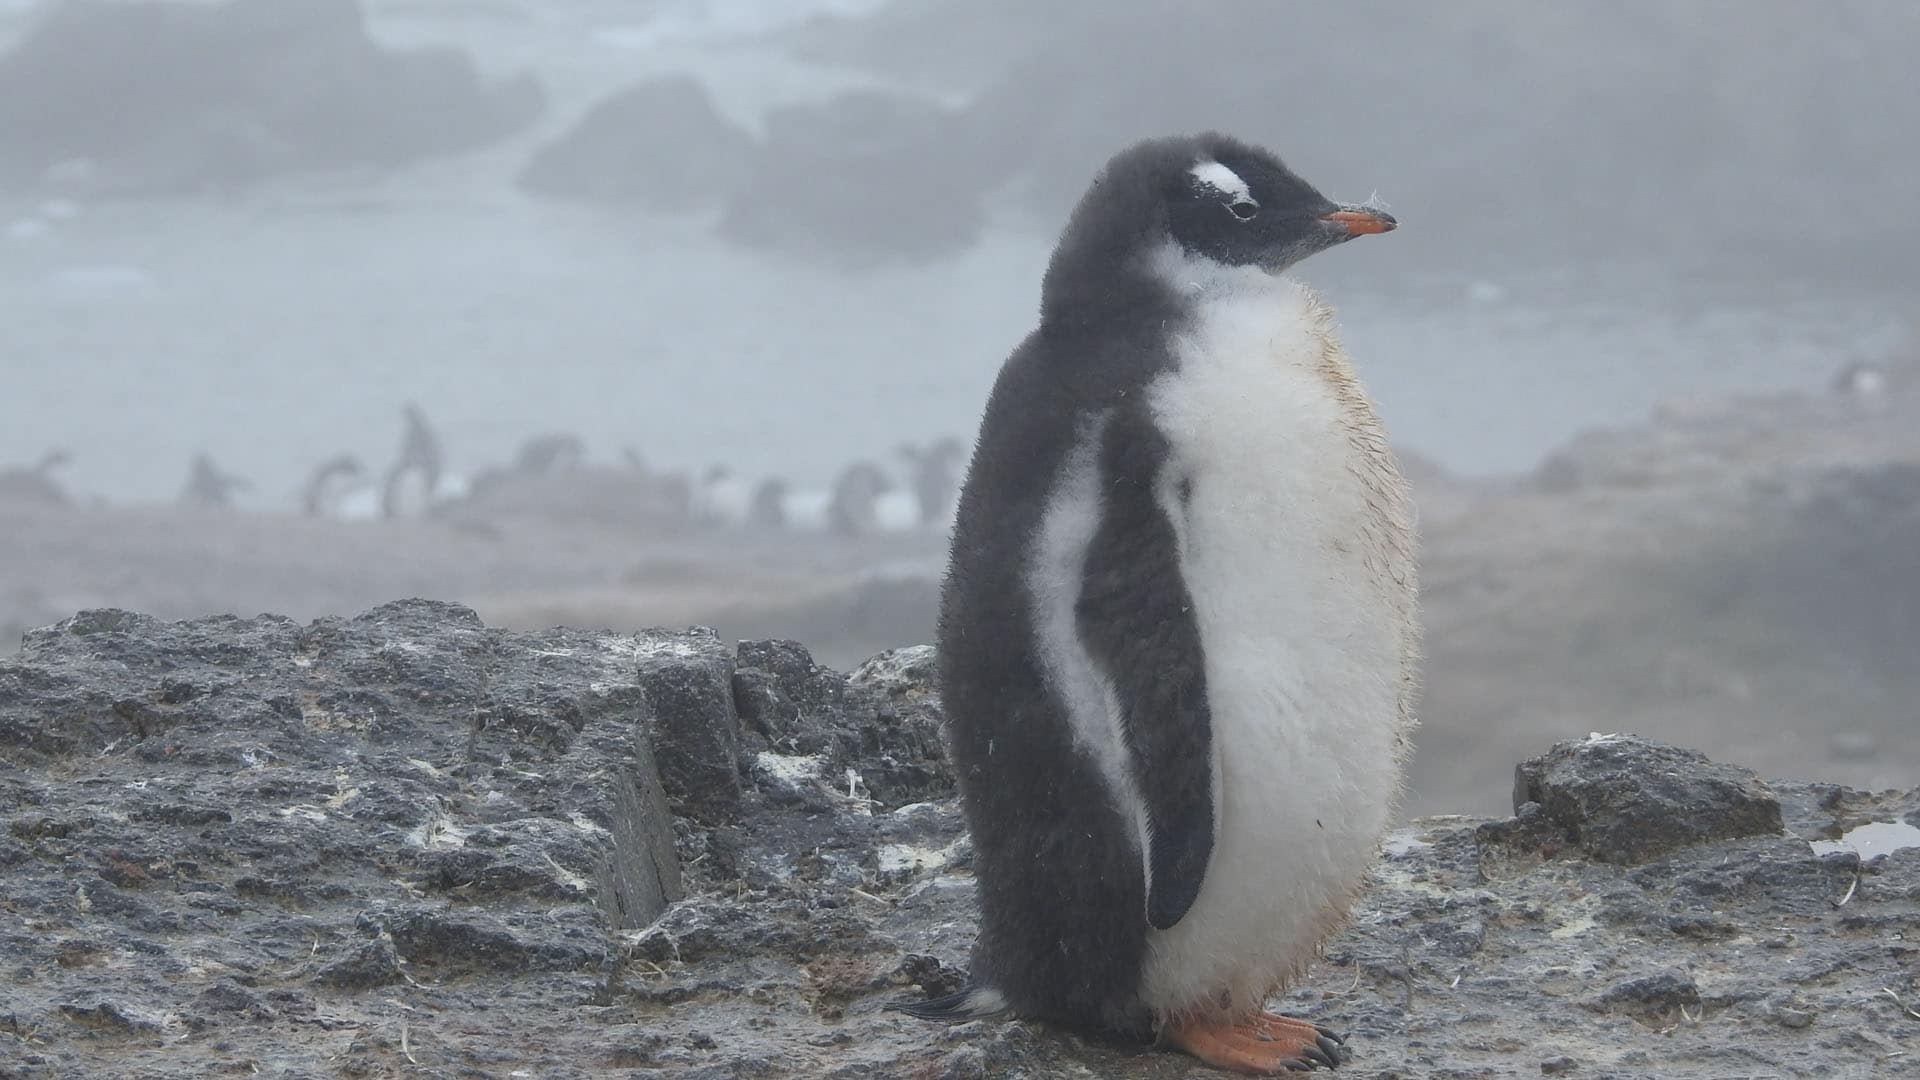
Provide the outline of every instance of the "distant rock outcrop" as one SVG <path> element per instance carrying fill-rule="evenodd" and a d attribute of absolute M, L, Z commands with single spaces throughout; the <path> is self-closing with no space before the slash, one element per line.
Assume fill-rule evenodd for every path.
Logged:
<path fill-rule="evenodd" d="M 968 842 L 942 749 L 932 649 L 893 649 L 843 676 L 791 641 L 720 642 L 710 631 L 504 633 L 455 605 L 407 601 L 304 626 L 273 616 L 165 622 L 119 610 L 89 611 L 28 635 L 22 655 L 0 662 L 0 904 L 0 1073 L 27 1080 L 92 1074 L 174 1080 L 263 1070 L 336 1075 L 946 1078 L 1077 1076 L 1180 1080 L 1201 1075 L 1186 1057 L 1007 1020 L 942 1027 L 880 1011 L 887 1001 L 960 987 L 975 923 Z M 1349 1060 L 1374 1076 L 1897 1076 L 1920 1019 L 1920 795 L 1771 780 L 1632 736 L 1569 742 L 1520 767 L 1514 818 L 1424 818 L 1393 834 L 1350 926 L 1277 1007 L 1347 1033 Z"/>
<path fill-rule="evenodd" d="M 977 152 L 977 140 L 965 135 L 965 116 L 926 98 L 874 90 L 851 91 L 823 102 L 777 108 L 765 118 L 765 137 L 759 139 L 719 113 L 706 89 L 692 77 L 674 76 L 640 82 L 596 104 L 568 132 L 537 150 L 518 178 L 522 188 L 543 196 L 610 207 L 675 213 L 724 206 L 717 229 L 724 238 L 747 247 L 844 265 L 929 261 L 954 254 L 972 243 L 985 223 L 985 193 L 1007 172 Z"/>
<path fill-rule="evenodd" d="M 966 159 L 955 139 L 961 118 L 933 101 L 878 91 L 857 91 L 817 104 L 777 109 L 766 118 L 766 136 L 746 184 L 732 197 L 719 226 L 722 235 L 745 246 L 854 264 L 926 261 L 953 254 L 972 244 L 985 222 L 984 183 L 958 164 Z"/>
<path fill-rule="evenodd" d="M 672 76 L 639 82 L 597 103 L 564 134 L 536 150 L 519 176 L 520 187 L 543 196 L 598 205 L 675 212 L 718 206 L 744 185 L 754 148 L 754 136 L 719 113 L 703 84 L 689 76 Z"/>
<path fill-rule="evenodd" d="M 108 194 L 228 192 L 278 174 L 367 166 L 391 166 L 479 147 L 529 125 L 544 108 L 544 92 L 527 76 L 496 83 L 482 79 L 468 56 L 451 49 L 391 50 L 370 38 L 358 0 L 230 0 L 221 4 L 75 0 L 54 5 L 0 61 L 0 186 L 30 190 L 41 185 Z"/>
<path fill-rule="evenodd" d="M 1409 227 L 1395 245 L 1396 267 L 1414 258 L 1457 270 L 1468 252 L 1485 252 L 1485 176 L 1508 177 L 1496 211 L 1505 250 L 1524 251 L 1530 235 L 1557 259 L 1645 258 L 1662 266 L 1703 265 L 1724 278 L 1738 259 L 1768 277 L 1798 271 L 1883 287 L 1910 278 L 1920 225 L 1911 215 L 1842 227 L 1797 210 L 1811 204 L 1867 205 L 1907 183 L 1917 163 L 1912 142 L 1889 146 L 1877 117 L 1910 98 L 1912 56 L 1920 44 L 1920 6 L 1840 0 L 1817 22 L 1792 0 L 1751 0 L 1734 21 L 1716 4 L 1547 7 L 1521 0 L 1411 6 L 1375 0 L 1177 4 L 1099 0 L 926 0 L 880 5 L 865 15 L 802 25 L 786 35 L 797 51 L 821 63 L 857 67 L 968 95 L 966 141 L 942 157 L 1008 171 L 1039 219 L 1055 223 L 1113 149 L 1144 136 L 1217 127 L 1271 146 L 1338 191 L 1402 198 Z M 1618 227 L 1639 205 L 1688 205 L 1655 236 Z M 1361 32 L 1365 48 L 1328 47 Z"/>

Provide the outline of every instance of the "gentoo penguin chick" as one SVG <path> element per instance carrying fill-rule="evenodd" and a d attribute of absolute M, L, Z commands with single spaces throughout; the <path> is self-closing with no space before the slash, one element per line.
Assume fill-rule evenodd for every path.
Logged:
<path fill-rule="evenodd" d="M 1337 1039 L 1314 1025 L 1264 1011 L 1268 998 L 1302 973 L 1320 943 L 1342 924 L 1395 811 L 1414 722 L 1418 637 L 1412 512 L 1380 421 L 1334 333 L 1332 312 L 1307 288 L 1280 275 L 1299 260 L 1356 236 L 1393 230 L 1396 220 L 1378 210 L 1331 202 L 1266 151 L 1218 134 L 1143 142 L 1114 157 L 1075 209 L 1044 276 L 1040 323 L 999 372 L 960 500 L 939 625 L 940 686 L 974 857 L 981 920 L 969 987 L 947 998 L 903 1007 L 920 1016 L 971 1017 L 1001 1012 L 1165 1040 L 1216 1066 L 1261 1074 L 1337 1063 Z"/>

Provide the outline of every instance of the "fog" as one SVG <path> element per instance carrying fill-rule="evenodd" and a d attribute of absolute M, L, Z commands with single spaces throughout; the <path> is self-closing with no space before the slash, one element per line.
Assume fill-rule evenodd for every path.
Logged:
<path fill-rule="evenodd" d="M 1920 163 L 1920 8 L 1883 2 L 1708 2 L 1212 3 L 974 0 L 266 0 L 0 3 L 0 649 L 81 608 L 119 605 L 169 617 L 274 611 L 308 620 L 414 594 L 469 603 L 494 626 L 714 625 L 724 637 L 797 637 L 833 666 L 931 637 L 949 497 L 998 364 L 1034 323 L 1040 276 L 1063 217 L 1104 159 L 1138 137 L 1218 128 L 1270 147 L 1331 197 L 1389 205 L 1400 230 L 1315 257 L 1297 271 L 1327 295 L 1412 478 L 1422 517 L 1430 662 L 1412 810 L 1491 810 L 1505 805 L 1512 762 L 1570 734 L 1636 730 L 1760 768 L 1868 786 L 1914 783 L 1920 764 L 1920 213 L 1910 195 Z"/>

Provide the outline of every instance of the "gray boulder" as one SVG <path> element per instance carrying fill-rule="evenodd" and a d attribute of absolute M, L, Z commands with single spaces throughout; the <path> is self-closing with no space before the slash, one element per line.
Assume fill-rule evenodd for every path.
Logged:
<path fill-rule="evenodd" d="M 1538 826 L 1556 834 L 1588 857 L 1607 863 L 1636 864 L 1659 858 L 1686 846 L 1717 840 L 1779 833 L 1782 828 L 1781 806 L 1770 790 L 1749 770 L 1713 762 L 1697 751 L 1662 745 L 1632 735 L 1598 734 L 1558 744 L 1545 755 L 1517 765 L 1513 798 L 1517 819 L 1535 817 L 1526 807 L 1538 806 Z"/>
<path fill-rule="evenodd" d="M 930 261 L 958 253 L 974 241 L 985 223 L 984 183 L 953 162 L 960 116 L 929 100 L 875 91 L 857 91 L 818 104 L 778 109 L 766 118 L 766 135 L 746 183 L 730 200 L 719 225 L 721 235 L 744 246 L 851 265 Z"/>
<path fill-rule="evenodd" d="M 536 149 L 517 180 L 522 189 L 546 197 L 597 205 L 680 212 L 720 205 L 743 185 L 754 149 L 754 136 L 719 113 L 704 85 L 689 76 L 672 76 L 639 82 L 593 105 L 566 133 Z"/>

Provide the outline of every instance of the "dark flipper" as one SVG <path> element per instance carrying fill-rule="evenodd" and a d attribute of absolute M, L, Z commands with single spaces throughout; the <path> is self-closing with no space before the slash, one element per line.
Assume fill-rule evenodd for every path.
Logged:
<path fill-rule="evenodd" d="M 985 1018 L 1001 1014 L 1007 1010 L 1006 1002 L 997 992 L 987 988 L 969 986 L 961 990 L 941 997 L 915 1002 L 892 1002 L 885 1005 L 884 1010 L 904 1013 L 921 1019 L 943 1021 L 961 1021 Z"/>
<path fill-rule="evenodd" d="M 1136 789 L 1146 806 L 1148 820 L 1147 917 L 1154 929 L 1169 929 L 1184 916 L 1198 895 L 1210 858 L 1215 826 L 1213 754 L 1203 655 L 1192 603 L 1179 567 L 1180 537 L 1172 516 L 1184 507 L 1163 505 L 1163 488 L 1180 504 L 1185 494 L 1178 482 L 1167 488 L 1168 442 L 1143 412 L 1128 409 L 1114 416 L 1106 428 L 1100 452 L 1102 520 L 1088 548 L 1077 616 L 1079 633 L 1095 664 L 1109 679 L 1119 706 L 1122 734 Z"/>

